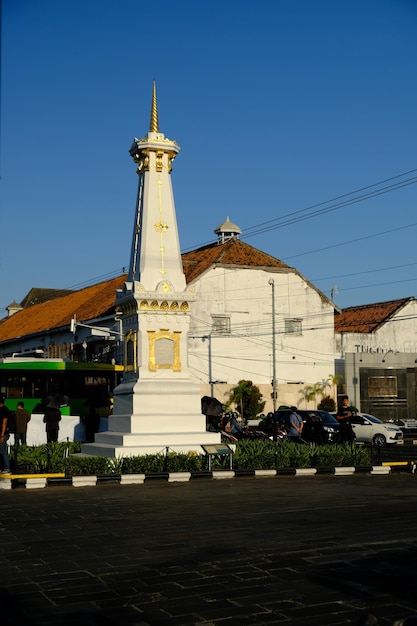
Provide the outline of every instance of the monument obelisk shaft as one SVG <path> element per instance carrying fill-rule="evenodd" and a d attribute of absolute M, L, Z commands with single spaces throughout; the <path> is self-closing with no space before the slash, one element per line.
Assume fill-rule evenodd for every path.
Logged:
<path fill-rule="evenodd" d="M 178 145 L 164 136 L 159 130 L 156 86 L 154 82 L 149 133 L 139 141 L 136 137 L 129 151 L 136 164 L 139 181 L 128 278 L 122 290 L 117 293 L 117 305 L 121 316 L 125 347 L 125 370 L 122 382 L 115 390 L 113 415 L 109 417 L 109 431 L 96 434 L 95 443 L 83 445 L 83 452 L 108 456 L 155 453 L 167 448 L 173 451 L 201 451 L 201 444 L 220 443 L 220 435 L 206 431 L 205 416 L 201 414 L 200 388 L 191 379 L 188 368 L 187 336 L 190 320 L 190 308 L 195 296 L 187 287 L 182 266 L 174 200 L 171 179 L 172 163 L 179 151 Z"/>

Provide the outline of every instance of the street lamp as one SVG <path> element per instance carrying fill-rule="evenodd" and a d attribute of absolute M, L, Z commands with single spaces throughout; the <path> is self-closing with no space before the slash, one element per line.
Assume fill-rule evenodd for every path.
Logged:
<path fill-rule="evenodd" d="M 272 289 L 272 352 L 273 378 L 272 382 L 273 392 L 273 408 L 275 413 L 277 406 L 277 391 L 276 368 L 276 340 L 275 317 L 275 284 L 274 279 L 270 278 L 268 282 Z"/>

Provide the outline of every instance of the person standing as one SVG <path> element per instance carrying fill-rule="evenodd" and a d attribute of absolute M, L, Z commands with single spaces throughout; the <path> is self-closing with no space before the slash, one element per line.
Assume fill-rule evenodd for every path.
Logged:
<path fill-rule="evenodd" d="M 353 408 L 349 406 L 349 399 L 347 395 L 342 398 L 342 403 L 339 407 L 336 415 L 336 419 L 338 420 L 340 428 L 339 429 L 340 439 L 341 443 L 347 443 L 352 444 L 355 439 L 355 434 L 351 424 L 350 420 L 354 414 Z"/>
<path fill-rule="evenodd" d="M 15 430 L 14 441 L 15 445 L 20 445 L 18 444 L 26 445 L 27 439 L 27 425 L 31 418 L 30 414 L 24 407 L 24 402 L 20 400 L 17 404 L 15 422 Z"/>
<path fill-rule="evenodd" d="M 8 448 L 7 443 L 9 438 L 8 427 L 8 420 L 10 416 L 10 412 L 8 408 L 4 405 L 5 398 L 2 396 L 0 396 L 0 454 L 2 458 L 3 465 L 2 469 L 0 473 L 3 475 L 10 475 L 10 464 L 8 452 Z"/>
<path fill-rule="evenodd" d="M 61 413 L 60 409 L 52 406 L 47 406 L 45 410 L 43 421 L 45 423 L 46 427 L 47 443 L 54 442 L 58 442 L 59 423 L 61 420 Z"/>
<path fill-rule="evenodd" d="M 291 412 L 289 419 L 289 430 L 288 434 L 290 441 L 299 443 L 301 440 L 301 436 L 303 428 L 304 423 L 301 417 L 297 412 L 297 407 L 294 406 L 290 407 Z"/>

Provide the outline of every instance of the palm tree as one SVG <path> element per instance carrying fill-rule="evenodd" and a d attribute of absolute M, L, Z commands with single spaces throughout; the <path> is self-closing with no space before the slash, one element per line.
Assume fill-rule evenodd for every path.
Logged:
<path fill-rule="evenodd" d="M 343 379 L 343 375 L 334 375 L 330 374 L 327 379 L 326 382 L 326 387 L 329 387 L 333 392 L 333 399 L 337 405 L 337 390 L 338 386 L 341 382 Z"/>
<path fill-rule="evenodd" d="M 299 392 L 303 400 L 307 403 L 311 401 L 315 400 L 319 397 L 322 398 L 326 395 L 326 391 L 328 387 L 332 388 L 337 386 L 344 377 L 340 375 L 334 375 L 330 374 L 326 380 L 309 385 L 305 387 Z"/>
<path fill-rule="evenodd" d="M 311 385 L 308 385 L 301 390 L 300 391 L 301 396 L 302 394 L 302 399 L 307 403 L 314 400 L 319 396 L 323 396 L 324 392 L 323 383 L 317 382 Z"/>

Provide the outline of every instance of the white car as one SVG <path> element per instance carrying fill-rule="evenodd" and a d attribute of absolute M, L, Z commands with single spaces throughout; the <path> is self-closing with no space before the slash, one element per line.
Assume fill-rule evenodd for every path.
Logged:
<path fill-rule="evenodd" d="M 383 446 L 389 443 L 393 444 L 403 441 L 403 433 L 400 428 L 390 423 L 385 423 L 370 414 L 359 412 L 350 419 L 355 435 L 357 442 L 372 443 L 378 446 Z"/>
<path fill-rule="evenodd" d="M 397 425 L 402 429 L 417 429 L 417 420 L 413 419 L 401 419 L 396 422 Z"/>

